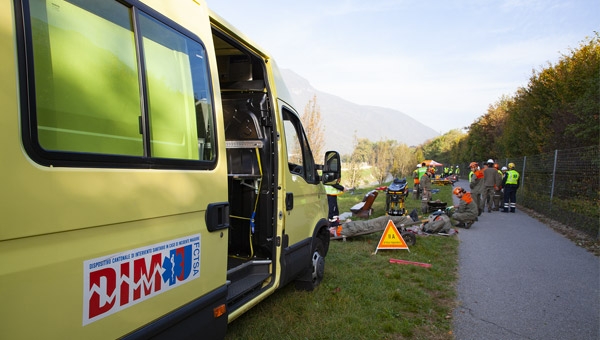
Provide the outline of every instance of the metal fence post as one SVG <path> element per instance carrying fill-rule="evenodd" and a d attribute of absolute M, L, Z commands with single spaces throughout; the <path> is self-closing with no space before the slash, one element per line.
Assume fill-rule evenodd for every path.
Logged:
<path fill-rule="evenodd" d="M 555 181 L 557 162 L 558 151 L 557 149 L 555 150 L 554 161 L 552 177 L 551 189 L 550 198 L 550 205 L 552 205 L 553 199 L 554 189 L 555 185 Z"/>
<path fill-rule="evenodd" d="M 521 180 L 520 187 L 521 187 L 524 192 L 525 190 L 524 182 L 525 176 L 526 162 L 527 156 L 524 156 L 523 161 L 523 166 L 521 176 L 520 175 Z"/>

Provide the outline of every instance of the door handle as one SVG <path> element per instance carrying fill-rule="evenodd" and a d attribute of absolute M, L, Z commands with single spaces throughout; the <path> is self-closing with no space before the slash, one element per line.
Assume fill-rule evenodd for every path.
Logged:
<path fill-rule="evenodd" d="M 207 228 L 210 232 L 229 228 L 229 202 L 220 202 L 218 203 L 210 203 L 207 207 L 205 216 L 205 220 Z"/>
<path fill-rule="evenodd" d="M 285 203 L 286 205 L 286 211 L 289 211 L 293 209 L 293 193 L 286 193 Z"/>

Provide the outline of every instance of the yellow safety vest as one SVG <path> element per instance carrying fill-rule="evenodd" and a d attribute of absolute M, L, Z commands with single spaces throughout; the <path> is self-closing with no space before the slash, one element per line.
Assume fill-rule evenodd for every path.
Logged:
<path fill-rule="evenodd" d="M 508 178 L 507 176 L 506 184 L 511 184 L 516 185 L 518 184 L 519 174 L 517 171 L 513 170 L 508 170 L 507 173 Z"/>

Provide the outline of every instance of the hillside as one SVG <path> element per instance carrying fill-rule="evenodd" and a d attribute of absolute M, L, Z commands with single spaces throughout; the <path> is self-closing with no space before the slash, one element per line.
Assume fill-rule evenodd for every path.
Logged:
<path fill-rule="evenodd" d="M 290 70 L 282 69 L 281 72 L 291 94 L 297 109 L 302 116 L 306 105 L 315 94 L 321 111 L 321 118 L 325 128 L 325 142 L 327 150 L 336 150 L 343 154 L 351 154 L 353 147 L 353 135 L 355 131 L 358 138 L 366 138 L 374 142 L 381 140 L 391 139 L 410 146 L 418 145 L 439 135 L 436 131 L 399 111 L 383 107 L 359 105 L 338 97 L 318 90 L 312 87 L 308 81 Z"/>

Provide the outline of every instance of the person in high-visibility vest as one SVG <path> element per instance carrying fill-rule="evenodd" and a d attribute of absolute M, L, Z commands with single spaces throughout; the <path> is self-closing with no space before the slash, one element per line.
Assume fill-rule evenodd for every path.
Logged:
<path fill-rule="evenodd" d="M 471 182 L 472 180 L 473 174 L 474 176 L 475 171 L 479 169 L 479 166 L 477 162 L 471 162 L 469 165 L 470 170 L 471 170 L 468 175 L 468 181 Z"/>
<path fill-rule="evenodd" d="M 514 171 L 515 165 L 514 163 L 508 163 L 508 170 L 505 175 L 503 180 L 504 196 L 504 201 L 503 212 L 509 212 L 515 213 L 516 209 L 516 193 L 520 183 L 520 175 L 515 169 Z"/>
<path fill-rule="evenodd" d="M 420 179 L 426 172 L 427 172 L 428 168 L 425 162 L 423 162 L 418 170 L 418 173 Z"/>
<path fill-rule="evenodd" d="M 421 164 L 417 164 L 416 168 L 413 172 L 413 198 L 418 199 L 420 194 L 420 180 L 419 171 L 421 167 Z"/>
<path fill-rule="evenodd" d="M 417 173 L 416 175 L 417 177 L 415 181 L 420 183 L 420 180 L 422 177 L 427 171 L 427 167 L 425 162 L 424 162 L 419 165 L 417 165 Z M 418 186 L 414 186 L 417 188 L 417 194 L 412 196 L 416 199 L 420 199 L 422 192 L 422 186 L 419 184 Z"/>

